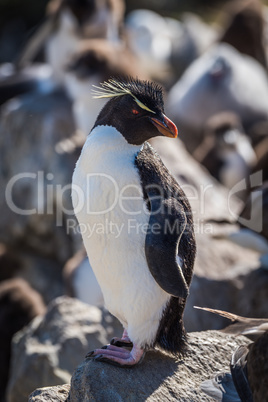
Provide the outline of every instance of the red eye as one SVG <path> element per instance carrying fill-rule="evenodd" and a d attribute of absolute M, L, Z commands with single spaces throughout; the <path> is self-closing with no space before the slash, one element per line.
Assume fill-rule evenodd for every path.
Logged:
<path fill-rule="evenodd" d="M 132 113 L 135 115 L 139 114 L 138 110 L 134 109 L 132 109 Z"/>

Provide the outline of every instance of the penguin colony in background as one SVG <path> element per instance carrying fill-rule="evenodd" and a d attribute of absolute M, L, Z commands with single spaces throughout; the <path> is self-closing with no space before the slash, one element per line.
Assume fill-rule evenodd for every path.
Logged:
<path fill-rule="evenodd" d="M 182 356 L 186 349 L 186 335 L 183 324 L 182 318 L 193 270 L 196 249 L 191 208 L 184 193 L 154 150 L 146 141 L 156 136 L 177 137 L 177 129 L 173 122 L 164 115 L 162 88 L 155 84 L 130 78 L 126 80 L 110 80 L 102 84 L 94 94 L 99 98 L 111 98 L 102 109 L 85 143 L 73 174 L 72 195 L 74 209 L 79 223 L 84 225 L 87 229 L 83 234 L 83 240 L 95 274 L 103 293 L 105 303 L 110 312 L 118 318 L 124 327 L 123 337 L 113 339 L 109 345 L 91 352 L 88 356 L 94 359 L 125 367 L 133 366 L 141 361 L 146 350 L 155 346 L 173 354 Z M 110 225 L 106 233 L 98 232 L 100 225 L 106 226 L 108 221 Z M 111 224 L 122 230 L 117 237 L 113 232 Z M 117 197 L 121 192 L 124 196 L 121 200 Z M 121 346 L 131 347 L 127 349 Z"/>
<path fill-rule="evenodd" d="M 88 38 L 105 38 L 114 43 L 118 43 L 120 39 L 120 34 L 124 12 L 124 2 L 120 0 L 49 0 L 47 7 L 47 15 L 46 19 L 29 41 L 24 48 L 16 64 L 18 68 L 25 67 L 37 55 L 40 50 L 45 44 L 45 51 L 48 64 L 52 67 L 54 77 L 58 83 L 63 83 L 64 71 L 70 60 L 76 52 L 81 40 Z"/>

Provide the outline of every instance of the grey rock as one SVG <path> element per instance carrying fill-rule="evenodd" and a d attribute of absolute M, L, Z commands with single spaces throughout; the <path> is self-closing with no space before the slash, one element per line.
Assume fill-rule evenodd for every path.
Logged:
<path fill-rule="evenodd" d="M 244 336 L 230 336 L 214 331 L 201 332 L 189 334 L 189 351 L 183 360 L 178 361 L 171 357 L 157 351 L 148 352 L 140 365 L 130 369 L 124 369 L 87 359 L 76 369 L 72 377 L 68 402 L 77 402 L 93 400 L 98 401 L 173 401 L 208 401 L 213 400 L 202 393 L 200 386 L 203 381 L 214 376 L 217 371 L 229 371 L 229 364 L 232 351 L 239 345 L 249 343 Z"/>
<path fill-rule="evenodd" d="M 45 302 L 47 304 L 57 297 L 63 295 L 64 291 L 63 287 L 62 274 L 62 265 L 57 261 L 53 259 L 38 255 L 38 254 L 29 252 L 17 251 L 16 255 L 20 262 L 20 270 L 18 271 L 16 276 L 20 277 L 26 280 L 36 290 L 42 295 Z"/>
<path fill-rule="evenodd" d="M 45 401 L 52 402 L 65 402 L 68 396 L 70 386 L 67 384 L 59 386 L 58 386 L 53 387 L 41 388 L 34 391 L 29 397 L 29 402 L 36 402 L 40 401 L 45 402 Z"/>
<path fill-rule="evenodd" d="M 203 277 L 196 275 L 194 276 L 190 290 L 190 294 L 187 300 L 184 316 L 184 323 L 187 330 L 190 331 L 212 329 L 220 329 L 231 323 L 224 318 L 213 315 L 193 308 L 193 306 L 208 307 L 227 311 L 248 317 L 260 318 L 264 318 L 268 317 L 267 299 L 268 291 L 268 274 L 266 269 L 259 268 L 246 273 L 238 272 L 232 277 L 214 279 Z"/>
<path fill-rule="evenodd" d="M 177 140 L 160 137 L 156 137 L 149 141 L 159 154 L 161 158 L 185 192 L 191 205 L 195 222 L 198 230 L 204 220 L 215 218 L 228 219 L 232 218 L 232 214 L 239 213 L 243 204 L 236 198 L 235 193 L 229 200 L 229 191 L 210 175 L 207 170 L 200 165 L 189 153 L 181 140 Z"/>
<path fill-rule="evenodd" d="M 7 393 L 9 402 L 19 402 L 26 401 L 30 393 L 37 388 L 54 385 L 64 384 L 68 382 L 74 369 L 89 351 L 107 344 L 113 336 L 121 336 L 122 329 L 121 324 L 106 311 L 85 304 L 77 300 L 63 296 L 54 300 L 48 307 L 47 313 L 42 317 L 37 317 L 23 330 L 17 333 L 13 339 L 10 378 Z"/>
<path fill-rule="evenodd" d="M 63 294 L 62 268 L 64 264 L 80 246 L 82 242 L 81 236 L 67 230 L 67 220 L 76 221 L 73 212 L 70 194 L 70 183 L 75 164 L 79 154 L 75 148 L 70 152 L 57 153 L 57 146 L 62 140 L 67 141 L 73 135 L 74 129 L 71 104 L 65 94 L 57 91 L 44 95 L 33 93 L 13 99 L 2 106 L 0 112 L 0 169 L 2 173 L 0 177 L 0 185 L 5 191 L 0 192 L 0 241 L 8 247 L 9 253 L 15 255 L 19 268 L 15 274 L 27 280 L 33 288 L 42 294 L 46 303 Z"/>
<path fill-rule="evenodd" d="M 0 169 L 2 173 L 0 180 L 1 187 L 7 190 L 0 193 L 0 205 L 1 209 L 0 226 L 1 231 L 0 240 L 8 245 L 19 246 L 37 253 L 41 256 L 51 258 L 63 263 L 72 255 L 72 239 L 66 232 L 66 222 L 67 216 L 73 217 L 70 193 L 70 188 L 64 187 L 69 185 L 78 155 L 75 151 L 61 154 L 56 152 L 56 147 L 59 142 L 72 136 L 74 131 L 74 125 L 71 106 L 70 102 L 64 94 L 55 92 L 45 95 L 32 94 L 19 98 L 13 99 L 2 107 L 0 113 Z"/>

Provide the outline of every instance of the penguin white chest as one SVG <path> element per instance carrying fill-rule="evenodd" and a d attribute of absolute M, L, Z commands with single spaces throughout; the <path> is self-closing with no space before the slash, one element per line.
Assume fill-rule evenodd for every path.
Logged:
<path fill-rule="evenodd" d="M 47 42 L 45 51 L 48 64 L 50 64 L 52 68 L 54 77 L 60 84 L 64 84 L 64 79 L 66 68 L 70 62 L 70 58 L 74 55 L 77 50 L 79 43 L 80 38 L 77 32 L 77 23 L 75 18 L 69 10 L 64 10 L 60 16 L 58 23 L 58 28 L 49 38 Z"/>
<path fill-rule="evenodd" d="M 106 306 L 114 315 L 118 317 L 131 334 L 131 326 L 141 328 L 138 323 L 155 321 L 146 337 L 148 342 L 151 342 L 156 330 L 154 327 L 158 321 L 169 297 L 154 280 L 148 268 L 145 255 L 145 240 L 150 216 L 143 198 L 143 194 L 138 171 L 135 165 L 135 158 L 141 147 L 130 145 L 116 129 L 108 126 L 98 126 L 92 131 L 85 144 L 73 176 L 73 188 L 72 193 L 74 209 L 80 225 L 90 262 L 103 292 Z M 145 334 L 132 335 L 137 341 L 145 336 Z M 149 331 L 143 327 L 142 331 Z"/>

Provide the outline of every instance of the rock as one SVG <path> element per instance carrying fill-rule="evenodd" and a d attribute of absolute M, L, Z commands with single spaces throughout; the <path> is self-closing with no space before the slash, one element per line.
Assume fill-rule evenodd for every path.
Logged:
<path fill-rule="evenodd" d="M 249 342 L 244 336 L 232 336 L 213 331 L 202 332 L 189 334 L 189 352 L 183 360 L 177 361 L 173 358 L 160 352 L 152 351 L 147 353 L 141 365 L 130 369 L 124 369 L 86 359 L 75 371 L 72 377 L 70 392 L 68 402 L 76 402 L 93 400 L 98 401 L 194 401 L 210 400 L 200 390 L 201 382 L 213 376 L 218 371 L 229 371 L 229 365 L 232 352 L 241 344 L 245 344 Z"/>
<path fill-rule="evenodd" d="M 192 207 L 193 215 L 196 227 L 200 231 L 198 227 L 204 225 L 204 221 L 212 218 L 217 219 L 231 219 L 233 215 L 238 214 L 243 204 L 237 198 L 235 193 L 231 193 L 208 173 L 208 171 L 199 164 L 189 153 L 186 149 L 184 143 L 180 140 L 169 139 L 161 137 L 157 137 L 150 140 L 151 145 L 156 149 L 164 163 L 168 168 L 176 179 L 186 194 Z M 210 228 L 208 225 L 208 232 Z"/>
<path fill-rule="evenodd" d="M 59 401 L 65 402 L 68 396 L 70 387 L 68 383 L 64 385 L 58 386 L 53 387 L 41 388 L 34 391 L 29 397 L 29 402 L 46 402 L 44 401 L 53 402 L 61 402 Z"/>
<path fill-rule="evenodd" d="M 188 297 L 184 313 L 184 324 L 187 331 L 201 331 L 209 329 L 220 329 L 229 324 L 228 320 L 222 317 L 202 312 L 194 308 L 193 306 L 208 307 L 219 309 L 223 309 L 233 312 L 237 310 L 237 297 L 238 289 L 237 284 L 230 280 L 210 279 L 196 275 L 194 275 L 190 289 L 190 293 Z"/>
<path fill-rule="evenodd" d="M 238 315 L 242 312 L 248 317 L 263 318 L 268 317 L 268 305 L 267 301 L 268 289 L 268 273 L 267 269 L 259 268 L 240 278 L 240 282 L 237 287 L 241 289 L 240 290 L 237 295 L 237 309 Z"/>
<path fill-rule="evenodd" d="M 21 267 L 20 264 L 19 260 L 15 254 L 11 251 L 13 250 L 8 249 L 5 244 L 1 243 L 0 244 L 0 281 L 12 278 L 14 276 L 19 272 Z"/>
<path fill-rule="evenodd" d="M 43 317 L 33 320 L 29 326 L 17 333 L 13 339 L 11 368 L 7 394 L 9 402 L 20 402 L 26 399 L 31 392 L 37 388 L 47 386 L 63 384 L 69 382 L 72 372 L 90 350 L 100 347 L 108 343 L 112 337 L 121 335 L 122 329 L 121 324 L 107 312 L 68 297 L 61 297 L 54 300 L 48 307 L 47 313 Z"/>
<path fill-rule="evenodd" d="M 71 136 L 74 131 L 71 106 L 70 102 L 64 94 L 54 92 L 46 95 L 34 94 L 14 99 L 7 103 L 1 108 L 0 119 L 0 168 L 3 173 L 0 181 L 1 187 L 7 190 L 0 193 L 0 205 L 1 209 L 0 226 L 1 232 L 0 241 L 15 248 L 24 248 L 37 253 L 41 256 L 53 259 L 63 263 L 72 255 L 73 242 L 65 227 L 67 217 L 73 217 L 69 185 L 78 155 L 77 152 L 60 154 L 56 152 L 55 147 L 58 142 Z"/>
<path fill-rule="evenodd" d="M 65 263 L 80 246 L 82 241 L 81 236 L 73 231 L 69 231 L 67 225 L 67 219 L 76 224 L 73 212 L 70 194 L 70 188 L 71 178 L 78 155 L 76 148 L 70 152 L 58 153 L 55 148 L 60 141 L 67 140 L 73 135 L 74 127 L 71 104 L 64 93 L 55 91 L 48 94 L 30 94 L 13 99 L 2 106 L 0 112 L 0 169 L 2 173 L 0 179 L 1 188 L 6 189 L 0 193 L 0 206 L 1 210 L 0 223 L 0 242 L 8 249 L 4 259 L 0 257 L 0 263 L 17 265 L 16 275 L 26 279 L 32 287 L 42 294 L 46 303 L 63 294 L 62 268 Z M 14 259 L 9 258 L 13 253 Z"/>
<path fill-rule="evenodd" d="M 236 314 L 248 317 L 263 318 L 268 317 L 268 312 L 267 305 L 268 301 L 267 297 L 268 293 L 268 274 L 267 270 L 260 268 L 250 271 L 246 273 L 242 273 L 244 267 L 241 267 L 240 274 L 238 269 L 234 270 L 233 276 L 229 272 L 229 277 L 214 279 L 202 277 L 195 275 L 190 289 L 190 294 L 187 300 L 184 316 L 184 320 L 185 326 L 188 331 L 204 330 L 209 329 L 220 329 L 229 324 L 225 318 L 202 312 L 193 308 L 193 306 L 207 307 L 229 311 Z"/>
<path fill-rule="evenodd" d="M 44 257 L 36 253 L 17 251 L 17 256 L 20 262 L 20 269 L 16 276 L 25 279 L 36 290 L 42 295 L 45 302 L 47 304 L 55 298 L 61 296 L 64 292 L 63 288 L 62 273 L 62 265 L 57 261 L 53 259 Z"/>

